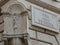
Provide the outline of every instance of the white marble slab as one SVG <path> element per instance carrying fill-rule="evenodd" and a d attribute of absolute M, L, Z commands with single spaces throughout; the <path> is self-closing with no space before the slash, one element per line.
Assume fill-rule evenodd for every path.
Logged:
<path fill-rule="evenodd" d="M 33 25 L 45 28 L 56 32 L 59 32 L 58 27 L 58 18 L 56 14 L 51 11 L 45 9 L 41 9 L 37 7 L 33 6 L 32 7 L 32 25 Z"/>

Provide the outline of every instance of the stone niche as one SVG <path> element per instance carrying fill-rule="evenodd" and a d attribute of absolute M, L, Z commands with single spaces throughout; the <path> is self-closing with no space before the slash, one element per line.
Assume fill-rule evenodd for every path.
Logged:
<path fill-rule="evenodd" d="M 26 29 L 27 31 L 27 25 L 26 27 L 27 23 L 26 25 L 27 21 L 27 18 L 26 13 L 20 14 L 26 10 L 25 7 L 26 6 L 22 6 L 19 4 L 14 4 L 12 5 L 8 8 L 8 12 L 11 13 L 6 15 L 5 13 L 4 20 L 4 33 L 7 34 L 15 34 L 13 33 L 18 34 L 23 34 Z"/>
<path fill-rule="evenodd" d="M 4 15 L 4 33 L 3 34 L 5 35 L 3 37 L 7 39 L 5 41 L 7 41 L 6 43 L 8 42 L 8 43 L 11 43 L 11 45 L 17 45 L 18 44 L 18 45 L 21 45 L 25 43 L 22 43 L 22 41 L 21 41 L 22 39 L 19 39 L 22 38 L 23 34 L 27 33 L 27 12 L 25 6 L 23 4 L 12 4 L 12 5 L 10 5 L 7 10 L 9 11 L 3 14 Z M 11 40 L 9 38 L 11 38 Z M 6 44 L 9 45 L 9 44 Z M 8 40 L 10 40 L 8 41 Z M 10 41 L 10 42 L 9 42 Z"/>

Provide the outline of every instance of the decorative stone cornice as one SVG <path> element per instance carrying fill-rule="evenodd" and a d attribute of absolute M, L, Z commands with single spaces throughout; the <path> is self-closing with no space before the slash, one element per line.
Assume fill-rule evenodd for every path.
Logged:
<path fill-rule="evenodd" d="M 3 37 L 6 38 L 19 38 L 28 37 L 28 33 L 24 33 L 22 34 L 4 34 Z"/>
<path fill-rule="evenodd" d="M 26 0 L 32 3 L 42 7 L 52 11 L 60 14 L 60 9 L 51 5 L 39 0 Z"/>
<path fill-rule="evenodd" d="M 19 14 L 15 14 L 17 13 L 12 14 L 8 12 L 2 12 L 3 17 L 5 14 L 6 16 L 13 15 L 24 15 L 28 14 L 28 11 L 24 11 Z"/>
<path fill-rule="evenodd" d="M 0 8 L 2 6 L 10 0 L 0 0 Z"/>
<path fill-rule="evenodd" d="M 20 16 L 21 15 L 28 15 L 28 11 L 25 11 L 21 12 Z"/>
<path fill-rule="evenodd" d="M 2 12 L 3 15 L 12 15 L 8 12 Z"/>

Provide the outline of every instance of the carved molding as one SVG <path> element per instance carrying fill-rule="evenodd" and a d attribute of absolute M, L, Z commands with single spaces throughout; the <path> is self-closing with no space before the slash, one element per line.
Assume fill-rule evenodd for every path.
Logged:
<path fill-rule="evenodd" d="M 6 38 L 16 38 L 14 37 L 18 38 L 22 38 L 25 37 L 23 38 L 28 37 L 28 33 L 23 33 L 25 34 L 3 34 L 3 37 Z"/>
<path fill-rule="evenodd" d="M 2 6 L 10 0 L 0 0 L 0 8 Z"/>
<path fill-rule="evenodd" d="M 28 15 L 28 11 L 25 11 L 21 12 L 20 16 L 21 15 Z"/>

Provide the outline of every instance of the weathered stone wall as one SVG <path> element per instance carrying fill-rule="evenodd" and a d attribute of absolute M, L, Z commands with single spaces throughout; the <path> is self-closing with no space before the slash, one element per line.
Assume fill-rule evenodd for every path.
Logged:
<path fill-rule="evenodd" d="M 0 45 L 4 45 L 3 39 L 3 35 L 4 27 L 4 23 L 3 16 L 1 12 L 1 7 L 0 9 Z"/>
<path fill-rule="evenodd" d="M 6 4 L 1 7 L 2 9 L 2 11 L 0 11 L 4 14 L 3 15 L 4 18 L 1 17 L 3 16 L 0 16 L 1 22 L 3 22 L 4 19 L 4 27 L 3 24 L 1 23 L 0 27 L 1 31 L 0 32 L 2 32 L 3 29 L 4 31 L 3 36 L 4 34 L 3 38 L 4 36 L 4 41 L 7 43 L 8 42 L 8 44 L 5 44 L 7 45 L 11 44 L 9 45 L 25 45 L 23 44 L 28 45 L 59 45 L 60 41 L 59 43 L 60 39 L 59 41 L 60 37 L 59 38 L 60 32 L 58 35 L 56 32 L 52 31 L 49 30 L 42 27 L 34 26 L 32 24 L 32 9 L 31 11 L 32 6 L 35 6 L 41 8 L 40 6 L 36 5 L 25 0 L 10 0 L 10 1 L 6 3 Z M 44 1 L 44 2 L 49 4 L 55 7 L 55 8 L 54 9 L 52 8 L 49 7 L 49 11 L 51 9 L 53 9 L 54 11 L 55 13 L 56 10 L 54 10 L 56 7 L 56 9 L 59 8 L 60 8 L 60 7 L 58 7 L 60 3 L 55 2 L 51 0 L 42 0 L 40 1 Z M 1 35 L 0 37 L 2 37 L 2 34 L 3 33 L 0 33 Z M 2 42 L 1 45 L 4 45 L 2 43 L 4 42 Z M 42 7 L 45 6 L 44 4 Z M 58 14 L 57 12 L 56 14 Z"/>

